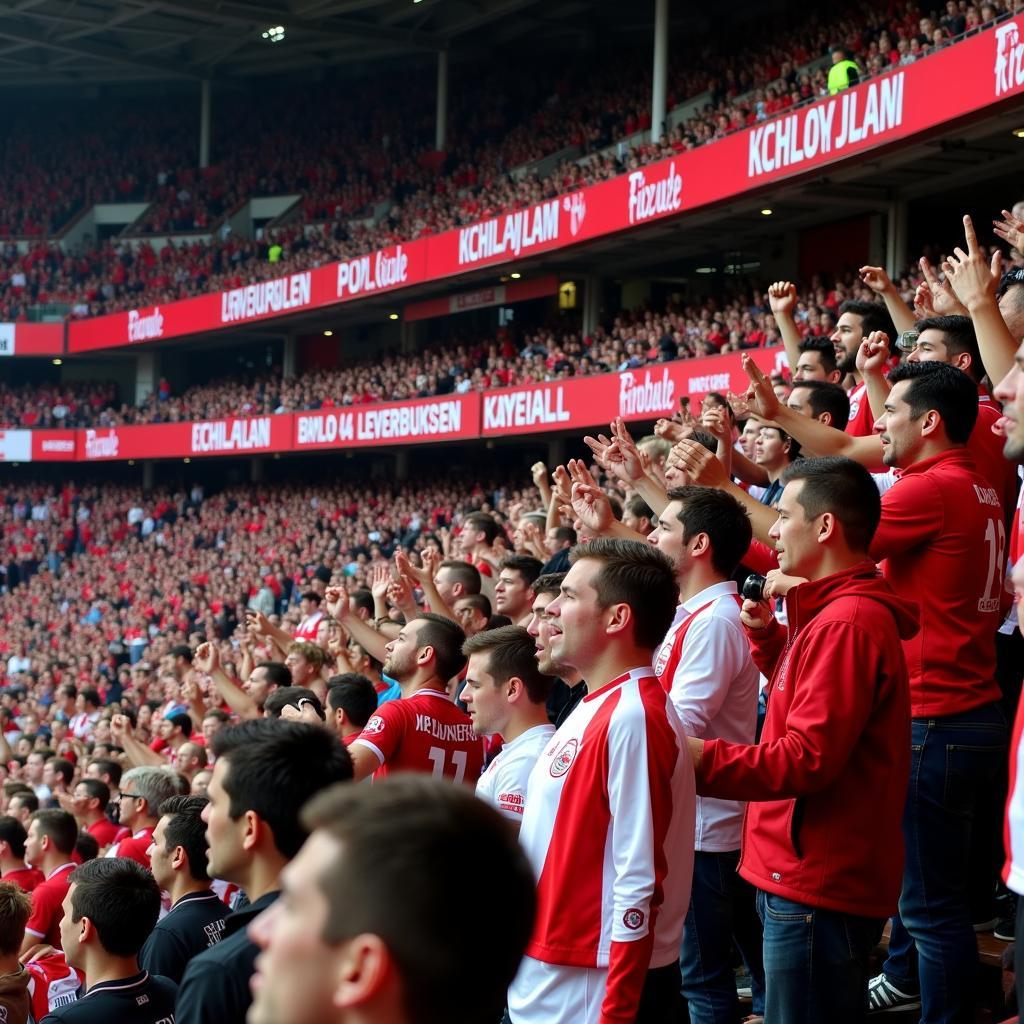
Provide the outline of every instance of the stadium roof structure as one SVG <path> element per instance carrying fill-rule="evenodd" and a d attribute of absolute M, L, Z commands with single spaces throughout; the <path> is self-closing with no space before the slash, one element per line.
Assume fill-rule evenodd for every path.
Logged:
<path fill-rule="evenodd" d="M 0 23 L 0 87 L 15 88 L 129 82 L 197 82 L 207 79 L 219 82 L 353 64 L 365 67 L 370 61 L 422 59 L 446 50 L 469 52 L 534 35 L 549 45 L 602 28 L 650 33 L 654 11 L 609 0 L 7 0 Z"/>

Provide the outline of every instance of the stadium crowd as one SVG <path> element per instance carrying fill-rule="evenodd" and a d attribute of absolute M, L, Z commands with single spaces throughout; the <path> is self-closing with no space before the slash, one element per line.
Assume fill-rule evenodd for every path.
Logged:
<path fill-rule="evenodd" d="M 857 61 L 863 78 L 918 59 L 1019 11 L 1019 0 L 978 4 L 955 0 L 940 11 L 926 11 L 913 3 L 852 8 L 825 20 L 816 15 L 779 27 L 778 35 L 737 52 L 734 39 L 692 41 L 701 58 L 670 67 L 669 106 L 708 92 L 710 101 L 655 143 L 643 142 L 613 151 L 610 144 L 649 128 L 649 78 L 638 56 L 616 61 L 616 74 L 594 76 L 594 63 L 517 78 L 515 88 L 485 90 L 490 97 L 522 93 L 524 77 L 532 82 L 520 105 L 498 103 L 485 113 L 473 108 L 482 83 L 454 92 L 449 152 L 432 152 L 431 83 L 403 92 L 400 107 L 391 109 L 373 84 L 309 104 L 305 93 L 286 92 L 251 105 L 227 99 L 220 114 L 222 158 L 204 170 L 196 170 L 194 126 L 181 103 L 169 103 L 157 135 L 151 105 L 129 104 L 117 119 L 64 114 L 89 156 L 85 167 L 72 173 L 63 159 L 68 136 L 53 129 L 49 113 L 34 107 L 16 113 L 17 130 L 0 158 L 5 173 L 0 192 L 0 236 L 41 238 L 24 254 L 11 242 L 0 255 L 0 319 L 24 319 L 30 305 L 67 305 L 76 318 L 163 303 L 329 263 L 523 207 L 709 142 L 828 93 L 826 70 L 811 64 L 839 47 Z M 130 234 L 202 234 L 155 249 L 148 243 L 115 239 L 67 252 L 52 237 L 87 203 L 142 198 L 154 201 Z M 269 227 L 258 240 L 234 236 L 223 219 L 252 195 L 301 195 L 298 217 Z M 571 146 L 584 155 L 562 161 L 547 176 L 512 171 Z M 306 147 L 319 158 L 310 164 L 291 157 Z"/>
<path fill-rule="evenodd" d="M 734 285 L 727 294 L 672 301 L 660 310 L 648 308 L 622 312 L 585 337 L 576 325 L 524 330 L 504 329 L 498 336 L 469 338 L 458 335 L 447 345 L 433 343 L 421 353 L 391 354 L 332 369 L 319 369 L 286 380 L 280 370 L 246 378 L 217 377 L 215 382 L 194 385 L 176 396 L 165 379 L 140 406 L 119 402 L 116 386 L 83 381 L 51 386 L 0 384 L 0 426 L 83 427 L 204 420 L 230 416 L 281 413 L 491 389 L 643 367 L 655 363 L 777 345 L 781 341 L 767 292 L 763 288 L 741 289 Z M 794 315 L 802 337 L 833 334 L 841 304 L 849 299 L 870 300 L 877 293 L 855 272 L 824 281 L 820 275 L 808 281 Z M 913 303 L 925 279 L 921 265 L 906 268 L 894 284 L 902 302 Z M 931 308 L 922 298 L 919 316 Z"/>
<path fill-rule="evenodd" d="M 9 1020 L 281 1023 L 484 1021 L 621 1024 L 690 1021 L 736 1022 L 742 1013 L 735 966 L 742 961 L 754 1018 L 775 1022 L 856 1021 L 871 1013 L 918 1009 L 923 1022 L 970 1019 L 979 928 L 1024 947 L 1014 894 L 1024 892 L 1020 607 L 1023 590 L 1018 466 L 1024 459 L 1024 270 L 981 247 L 966 216 L 964 244 L 916 287 L 862 267 L 865 289 L 838 302 L 828 336 L 800 329 L 809 305 L 829 303 L 779 280 L 766 293 L 791 374 L 772 382 L 748 359 L 745 393 L 707 396 L 636 442 L 620 419 L 585 443 L 589 458 L 532 467 L 529 481 L 333 483 L 162 492 L 95 484 L 6 485 L 0 506 L 3 583 L 0 595 L 0 1004 Z M 479 932 L 466 924 L 467 883 L 496 927 L 481 957 Z M 996 237 L 1020 250 L 1024 224 L 1007 214 Z M 886 960 L 872 971 L 872 955 L 891 917 Z"/>

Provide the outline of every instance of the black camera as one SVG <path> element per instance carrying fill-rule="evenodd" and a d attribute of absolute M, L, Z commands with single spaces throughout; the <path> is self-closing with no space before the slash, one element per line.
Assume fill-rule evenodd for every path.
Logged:
<path fill-rule="evenodd" d="M 761 602 L 765 600 L 765 596 L 764 589 L 767 582 L 765 576 L 755 573 L 748 576 L 744 582 L 742 588 L 742 595 L 745 599 L 756 602 Z"/>

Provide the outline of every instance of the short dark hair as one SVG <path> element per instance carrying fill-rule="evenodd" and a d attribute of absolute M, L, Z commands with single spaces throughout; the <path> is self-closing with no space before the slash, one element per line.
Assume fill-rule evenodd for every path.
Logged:
<path fill-rule="evenodd" d="M 108 775 L 111 783 L 114 787 L 118 787 L 123 773 L 121 765 L 114 761 L 105 759 L 95 759 L 89 762 L 97 765 L 97 769 L 99 773 Z"/>
<path fill-rule="evenodd" d="M 813 519 L 827 512 L 833 513 L 842 527 L 847 545 L 854 552 L 867 552 L 881 517 L 881 499 L 876 485 L 869 471 L 862 465 L 846 457 L 830 456 L 802 459 L 789 466 L 780 477 L 782 484 L 803 480 L 803 486 L 798 500 L 807 519 Z"/>
<path fill-rule="evenodd" d="M 37 795 L 28 787 L 26 787 L 10 794 L 9 800 L 19 799 L 23 807 L 31 813 L 39 812 L 39 801 Z"/>
<path fill-rule="evenodd" d="M 466 602 L 468 606 L 475 610 L 480 612 L 485 618 L 490 618 L 492 611 L 492 606 L 489 598 L 485 595 L 481 593 L 473 593 L 471 594 L 465 594 L 456 599 L 459 602 Z"/>
<path fill-rule="evenodd" d="M 69 813 L 59 809 L 43 809 L 34 811 L 30 818 L 30 822 L 35 822 L 37 826 L 37 832 L 49 837 L 58 851 L 64 854 L 70 854 L 74 851 L 78 828 L 75 818 Z"/>
<path fill-rule="evenodd" d="M 63 758 L 53 757 L 46 760 L 54 772 L 62 777 L 65 784 L 69 784 L 73 779 L 75 770 L 74 765 L 69 761 Z"/>
<path fill-rule="evenodd" d="M 543 563 L 535 557 L 524 555 L 510 555 L 501 562 L 501 569 L 507 569 L 518 572 L 527 587 L 531 587 L 534 582 L 541 574 Z"/>
<path fill-rule="evenodd" d="M 311 703 L 321 720 L 325 717 L 322 703 L 314 691 L 305 687 L 291 686 L 278 688 L 268 695 L 264 708 L 265 716 L 273 718 L 280 718 L 283 708 L 288 705 L 298 708 L 300 700 L 305 700 Z"/>
<path fill-rule="evenodd" d="M 713 453 L 717 453 L 718 443 L 717 438 L 708 431 L 697 427 L 690 429 L 687 439 L 694 441 Z"/>
<path fill-rule="evenodd" d="M 14 882 L 0 882 L 0 955 L 13 956 L 19 952 L 25 933 L 25 928 L 31 914 L 31 897 Z"/>
<path fill-rule="evenodd" d="M 107 784 L 100 780 L 89 778 L 82 778 L 76 785 L 81 787 L 86 790 L 89 799 L 98 799 L 100 802 L 100 809 L 105 810 L 110 801 L 110 789 Z"/>
<path fill-rule="evenodd" d="M 345 673 L 332 677 L 328 680 L 327 701 L 329 707 L 332 711 L 343 710 L 354 726 L 364 727 L 378 706 L 378 697 L 372 682 L 362 673 Z"/>
<path fill-rule="evenodd" d="M 351 757 L 332 732 L 319 726 L 299 722 L 261 718 L 246 721 L 220 730 L 212 740 L 211 749 L 215 757 L 224 759 L 227 767 L 223 784 L 230 801 L 229 814 L 235 821 L 247 811 L 253 811 L 270 827 L 277 850 L 288 859 L 295 856 L 307 836 L 298 819 L 299 809 L 312 795 L 332 783 L 351 780 L 353 773 Z"/>
<path fill-rule="evenodd" d="M 206 827 L 200 815 L 208 802 L 204 796 L 176 796 L 163 801 L 159 808 L 159 816 L 168 818 L 164 830 L 164 850 L 170 854 L 180 845 L 187 854 L 190 876 L 197 881 L 210 881 L 207 869 L 208 855 L 208 844 L 206 836 Z"/>
<path fill-rule="evenodd" d="M 9 844 L 13 856 L 18 859 L 22 859 L 25 851 L 25 842 L 27 838 L 27 833 L 21 822 L 11 815 L 0 816 L 0 842 L 5 842 Z"/>
<path fill-rule="evenodd" d="M 953 444 L 966 444 L 976 424 L 978 413 L 978 392 L 976 382 L 958 368 L 946 363 L 930 362 L 904 362 L 890 373 L 889 380 L 892 385 L 905 381 L 911 382 L 903 397 L 909 407 L 913 419 L 917 419 L 930 410 L 935 410 L 941 418 L 946 435 Z"/>
<path fill-rule="evenodd" d="M 78 856 L 79 862 L 84 863 L 98 857 L 99 853 L 99 843 L 96 837 L 84 830 L 80 830 L 77 836 L 75 846 L 75 852 Z"/>
<path fill-rule="evenodd" d="M 802 340 L 799 346 L 800 353 L 815 352 L 819 354 L 823 368 L 828 374 L 837 370 L 835 347 L 831 339 L 826 337 L 812 336 Z"/>
<path fill-rule="evenodd" d="M 221 708 L 214 707 L 206 710 L 203 716 L 204 721 L 208 718 L 213 718 L 222 723 L 228 723 L 231 716 Z"/>
<path fill-rule="evenodd" d="M 372 592 L 366 588 L 360 588 L 349 594 L 349 601 L 355 607 L 366 611 L 372 616 L 375 606 Z"/>
<path fill-rule="evenodd" d="M 567 574 L 564 572 L 554 572 L 541 575 L 534 583 L 533 589 L 535 596 L 546 595 L 557 596 L 560 592 L 561 584 Z"/>
<path fill-rule="evenodd" d="M 194 655 L 192 649 L 186 644 L 179 644 L 173 646 L 170 651 L 171 656 L 176 658 L 180 657 L 189 663 L 193 662 Z"/>
<path fill-rule="evenodd" d="M 599 560 L 602 564 L 592 583 L 600 607 L 607 608 L 613 604 L 624 603 L 630 607 L 634 621 L 634 637 L 638 645 L 652 650 L 662 642 L 672 621 L 678 599 L 678 589 L 671 564 L 667 558 L 649 543 L 639 541 L 604 538 L 592 540 L 577 547 L 570 555 L 570 565 L 584 558 Z"/>
<path fill-rule="evenodd" d="M 475 512 L 466 517 L 463 528 L 475 532 L 482 532 L 488 545 L 492 544 L 501 532 L 501 528 L 497 521 L 490 514 L 482 512 Z"/>
<path fill-rule="evenodd" d="M 292 686 L 292 677 L 290 669 L 284 663 L 276 661 L 264 661 L 257 664 L 255 668 L 264 668 L 266 677 L 268 683 L 282 687 Z"/>
<path fill-rule="evenodd" d="M 341 854 L 317 880 L 329 906 L 322 939 L 333 946 L 365 932 L 378 935 L 387 946 L 401 978 L 406 1013 L 420 1024 L 483 1024 L 499 1018 L 508 986 L 515 974 L 532 930 L 536 904 L 534 875 L 518 842 L 496 810 L 465 788 L 421 775 L 392 776 L 372 786 L 335 786 L 314 798 L 301 814 L 304 826 L 324 833 L 341 844 Z M 462 896 L 461 881 L 450 871 L 435 872 L 434 866 L 456 864 L 467 852 L 502 879 L 504 906 L 501 928 L 491 937 L 487 955 L 468 973 L 464 964 L 478 949 L 479 938 L 452 909 Z"/>
<path fill-rule="evenodd" d="M 719 489 L 692 485 L 671 488 L 666 494 L 671 501 L 679 501 L 682 507 L 677 517 L 683 528 L 683 538 L 685 542 L 702 533 L 707 535 L 710 542 L 712 567 L 724 577 L 731 577 L 749 549 L 752 538 L 752 527 L 748 513 L 742 504 L 730 494 Z"/>
<path fill-rule="evenodd" d="M 97 708 L 101 706 L 102 702 L 99 694 L 97 690 L 90 688 L 80 690 L 79 696 L 81 696 L 86 703 L 88 703 Z"/>
<path fill-rule="evenodd" d="M 169 715 L 164 719 L 176 727 L 180 727 L 184 736 L 187 738 L 191 736 L 193 729 L 193 724 L 190 716 L 184 712 L 178 712 Z"/>
<path fill-rule="evenodd" d="M 862 330 L 865 336 L 874 331 L 883 331 L 890 338 L 895 338 L 895 329 L 891 318 L 884 304 L 865 300 L 850 299 L 843 302 L 840 306 L 838 312 L 840 316 L 845 313 L 851 313 L 861 317 L 862 325 Z"/>
<path fill-rule="evenodd" d="M 69 884 L 74 887 L 71 897 L 71 921 L 76 922 L 87 916 L 95 927 L 101 947 L 111 955 L 125 957 L 137 955 L 156 924 L 160 911 L 160 890 L 151 873 L 129 857 L 96 858 L 76 868 L 69 877 Z"/>
<path fill-rule="evenodd" d="M 934 330 L 942 333 L 944 346 L 951 357 L 966 353 L 971 356 L 970 370 L 965 372 L 977 383 L 985 373 L 973 320 L 969 316 L 953 315 L 928 317 L 916 322 L 913 329 L 919 335 L 928 330 Z"/>
<path fill-rule="evenodd" d="M 817 419 L 825 412 L 831 413 L 831 424 L 836 430 L 844 431 L 848 423 L 850 406 L 849 396 L 841 385 L 830 382 L 811 380 L 794 381 L 791 391 L 802 389 L 808 390 L 808 401 L 813 417 Z"/>
<path fill-rule="evenodd" d="M 510 625 L 480 632 L 464 642 L 462 652 L 467 658 L 476 653 L 488 653 L 487 672 L 493 677 L 495 685 L 499 687 L 507 683 L 509 679 L 516 677 L 522 680 L 531 704 L 544 704 L 550 695 L 553 682 L 551 677 L 541 674 L 538 667 L 535 642 L 524 627 Z"/>
<path fill-rule="evenodd" d="M 577 544 L 577 535 L 575 530 L 569 526 L 561 525 L 554 528 L 554 539 L 560 545 L 567 542 L 571 546 Z"/>
<path fill-rule="evenodd" d="M 479 593 L 482 585 L 480 572 L 477 567 L 465 561 L 454 559 L 446 559 L 440 563 L 439 569 L 448 569 L 453 577 L 453 582 L 463 585 L 464 596 Z"/>
<path fill-rule="evenodd" d="M 429 646 L 433 648 L 437 667 L 436 671 L 439 678 L 447 681 L 459 674 L 465 666 L 466 662 L 461 650 L 465 637 L 464 631 L 457 623 L 444 616 L 428 612 L 418 615 L 411 623 L 417 623 L 416 642 L 419 647 Z"/>
<path fill-rule="evenodd" d="M 322 599 L 320 594 L 312 590 L 304 591 L 300 596 L 300 600 L 306 600 L 319 605 Z"/>
<path fill-rule="evenodd" d="M 628 498 L 625 504 L 625 509 L 637 518 L 647 518 L 649 522 L 653 522 L 655 517 L 653 511 L 641 494 L 635 493 Z"/>

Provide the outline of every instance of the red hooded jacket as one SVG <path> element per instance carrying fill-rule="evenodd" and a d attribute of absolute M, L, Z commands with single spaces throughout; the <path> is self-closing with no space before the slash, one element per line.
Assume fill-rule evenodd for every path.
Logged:
<path fill-rule="evenodd" d="M 903 872 L 902 820 L 910 763 L 910 699 L 907 670 L 900 641 L 917 632 L 916 610 L 895 595 L 870 561 L 793 589 L 786 596 L 789 632 L 776 621 L 763 630 L 747 631 L 755 663 L 770 680 L 766 723 L 758 746 L 707 740 L 696 782 L 700 795 L 748 800 L 739 873 L 758 888 L 804 904 L 867 917 L 887 917 L 896 910 Z"/>

